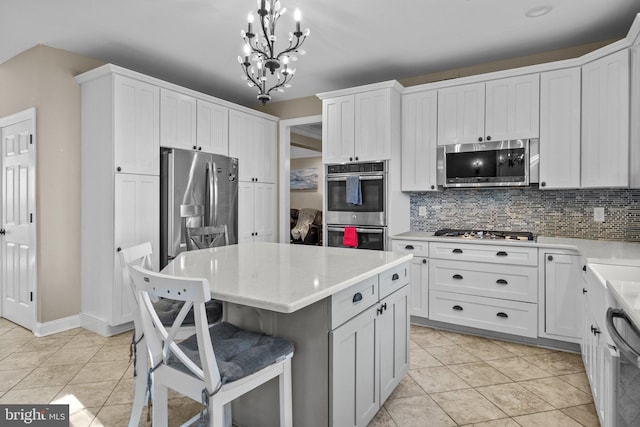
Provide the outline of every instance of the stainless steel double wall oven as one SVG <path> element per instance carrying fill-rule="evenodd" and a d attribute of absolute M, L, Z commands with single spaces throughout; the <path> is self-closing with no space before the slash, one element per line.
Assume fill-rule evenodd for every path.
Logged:
<path fill-rule="evenodd" d="M 327 165 L 326 176 L 326 187 L 327 199 L 326 214 L 327 246 L 343 247 L 345 227 L 356 227 L 358 242 L 357 247 L 361 249 L 386 250 L 387 230 L 386 206 L 387 200 L 387 165 L 385 161 L 375 162 L 336 164 Z M 347 181 L 350 176 L 358 177 L 361 194 L 361 204 L 352 204 L 347 202 Z"/>

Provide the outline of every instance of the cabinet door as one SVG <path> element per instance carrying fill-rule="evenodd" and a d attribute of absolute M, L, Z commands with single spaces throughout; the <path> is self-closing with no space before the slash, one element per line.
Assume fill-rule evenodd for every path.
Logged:
<path fill-rule="evenodd" d="M 572 68 L 555 71 L 541 73 L 540 118 L 540 188 L 546 189 L 569 188 L 580 188 L 580 117 L 581 99 L 580 68 Z"/>
<path fill-rule="evenodd" d="M 254 157 L 255 171 L 255 177 L 258 182 L 271 183 L 276 183 L 276 165 L 277 161 L 276 156 L 277 147 L 276 136 L 276 124 L 272 121 L 258 118 L 254 118 L 254 136 L 252 153 Z"/>
<path fill-rule="evenodd" d="M 197 119 L 196 144 L 202 151 L 226 156 L 229 154 L 228 145 L 228 108 L 206 101 L 197 99 Z"/>
<path fill-rule="evenodd" d="M 380 407 L 379 394 L 379 348 L 377 340 L 378 318 L 375 305 L 352 319 L 330 333 L 330 388 L 332 392 L 330 398 L 330 411 L 331 425 L 335 427 L 367 426 L 368 422 L 374 417 Z"/>
<path fill-rule="evenodd" d="M 486 83 L 485 131 L 486 139 L 496 141 L 514 139 L 535 138 L 539 137 L 539 74 L 534 74 L 490 81 Z"/>
<path fill-rule="evenodd" d="M 378 319 L 380 334 L 380 404 L 382 405 L 396 387 L 409 369 L 409 285 L 402 288 L 382 300 L 379 305 L 384 309 Z"/>
<path fill-rule="evenodd" d="M 116 171 L 124 173 L 133 173 L 155 175 L 159 175 L 159 117 L 160 111 L 159 90 L 156 86 L 119 76 L 114 76 L 114 83 L 115 87 L 114 94 L 115 103 L 114 110 L 115 118 L 114 129 L 115 133 L 114 150 L 114 156 Z"/>
<path fill-rule="evenodd" d="M 234 157 L 238 159 L 238 170 L 239 180 L 251 182 L 255 180 L 256 158 L 254 154 L 255 124 L 253 117 L 247 114 L 232 110 L 229 111 L 229 156 Z"/>
<path fill-rule="evenodd" d="M 241 181 L 238 184 L 238 243 L 245 243 L 253 241 L 254 225 L 254 212 L 255 208 L 254 197 L 254 183 Z"/>
<path fill-rule="evenodd" d="M 583 188 L 610 187 L 627 187 L 629 182 L 629 50 L 622 50 L 582 66 L 582 142 L 581 165 L 581 184 Z"/>
<path fill-rule="evenodd" d="M 428 318 L 429 311 L 428 310 L 429 302 L 428 298 L 429 288 L 428 259 L 423 257 L 414 257 L 411 261 L 411 271 L 410 292 L 411 296 L 410 313 L 412 316 L 416 316 L 424 318 Z"/>
<path fill-rule="evenodd" d="M 254 216 L 253 222 L 254 238 L 255 241 L 270 242 L 275 242 L 276 214 L 276 203 L 275 184 L 263 183 L 254 183 L 254 208 L 253 212 Z"/>
<path fill-rule="evenodd" d="M 360 161 L 369 161 L 391 159 L 391 93 L 389 89 L 378 90 L 361 93 L 355 95 L 355 135 L 354 152 L 355 160 Z"/>
<path fill-rule="evenodd" d="M 322 125 L 323 155 L 323 163 L 340 163 L 354 161 L 355 126 L 355 102 L 353 94 L 345 96 L 323 100 L 323 121 Z"/>
<path fill-rule="evenodd" d="M 437 190 L 437 91 L 414 93 L 403 96 L 402 104 L 402 191 L 430 191 Z"/>
<path fill-rule="evenodd" d="M 545 333 L 568 338 L 576 342 L 580 342 L 583 309 L 582 304 L 582 285 L 580 256 L 576 255 L 557 254 L 545 253 Z"/>
<path fill-rule="evenodd" d="M 462 85 L 438 90 L 438 145 L 444 145 L 466 143 L 472 143 L 484 140 L 485 102 L 485 83 L 477 83 L 473 84 Z"/>
<path fill-rule="evenodd" d="M 185 149 L 197 149 L 196 142 L 196 99 L 192 97 L 165 89 L 161 89 L 160 118 L 160 144 L 165 147 L 169 147 Z"/>
<path fill-rule="evenodd" d="M 133 311 L 135 304 L 132 300 L 131 285 L 120 264 L 118 257 L 117 249 L 150 241 L 154 252 L 152 258 L 154 271 L 158 269 L 159 238 L 159 176 L 123 174 L 115 174 L 114 199 L 114 245 L 116 249 L 114 253 L 114 281 L 112 325 L 119 325 L 133 320 Z"/>

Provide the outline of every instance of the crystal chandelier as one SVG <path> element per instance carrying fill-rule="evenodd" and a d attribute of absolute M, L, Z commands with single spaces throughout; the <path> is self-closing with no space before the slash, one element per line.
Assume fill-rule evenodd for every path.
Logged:
<path fill-rule="evenodd" d="M 270 93 L 274 90 L 284 93 L 284 88 L 290 87 L 289 83 L 295 73 L 295 68 L 290 68 L 290 62 L 298 60 L 297 55 L 304 55 L 305 51 L 300 49 L 310 32 L 309 28 L 302 32 L 300 28 L 301 13 L 297 8 L 294 13 L 295 25 L 295 31 L 289 33 L 288 38 L 289 43 L 287 48 L 277 54 L 275 45 L 277 40 L 276 31 L 276 25 L 280 17 L 284 15 L 286 10 L 279 0 L 258 0 L 259 8 L 257 12 L 259 17 L 258 30 L 254 33 L 253 25 L 254 21 L 254 16 L 251 12 L 248 17 L 248 28 L 246 32 L 242 29 L 241 34 L 245 44 L 244 51 L 244 58 L 238 55 L 238 60 L 244 72 L 241 77 L 246 80 L 249 87 L 257 87 L 258 91 L 257 99 L 264 104 L 271 99 Z"/>

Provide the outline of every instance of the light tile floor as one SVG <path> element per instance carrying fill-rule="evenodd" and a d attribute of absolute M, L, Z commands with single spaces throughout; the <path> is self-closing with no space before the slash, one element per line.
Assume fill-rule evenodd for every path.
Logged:
<path fill-rule="evenodd" d="M 505 427 L 530 426 L 599 426 L 589 387 L 579 355 L 420 327 L 411 326 L 411 368 L 409 374 L 385 403 L 368 427 L 429 427 L 465 425 Z M 129 356 L 130 332 L 106 338 L 80 328 L 46 337 L 36 338 L 28 331 L 0 317 L 0 403 L 65 403 L 70 405 L 71 426 L 125 426 L 128 422 L 133 394 L 133 371 Z M 178 425 L 199 412 L 201 408 L 199 404 L 176 394 L 170 394 L 170 425 Z"/>
<path fill-rule="evenodd" d="M 413 325 L 411 329 L 411 359 L 410 371 L 379 411 L 368 427 L 436 427 L 443 426 L 528 427 L 540 426 L 551 427 L 598 427 L 599 423 L 580 355 L 462 334 L 432 329 Z"/>

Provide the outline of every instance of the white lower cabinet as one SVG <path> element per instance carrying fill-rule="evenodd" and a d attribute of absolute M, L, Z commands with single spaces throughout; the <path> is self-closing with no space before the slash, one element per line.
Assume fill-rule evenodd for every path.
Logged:
<path fill-rule="evenodd" d="M 584 309 L 584 315 L 582 339 L 582 355 L 586 373 L 588 377 L 597 414 L 602 427 L 616 427 L 617 401 L 616 391 L 617 387 L 616 380 L 619 376 L 619 353 L 615 348 L 609 345 L 603 334 L 601 327 L 594 318 L 587 302 Z"/>
<path fill-rule="evenodd" d="M 115 174 L 114 222 L 114 242 L 115 246 L 113 268 L 114 268 L 113 305 L 111 324 L 119 325 L 133 320 L 133 311 L 135 304 L 132 299 L 131 286 L 128 275 L 123 274 L 123 269 L 120 264 L 118 252 L 123 248 L 149 241 L 154 249 L 159 247 L 159 177 L 149 175 Z M 154 270 L 158 268 L 158 258 L 157 251 L 153 252 L 152 259 Z"/>
<path fill-rule="evenodd" d="M 538 273 L 537 247 L 503 245 L 437 242 L 429 242 L 429 318 L 432 320 L 497 332 L 535 338 L 538 332 L 538 295 L 537 291 Z"/>
<path fill-rule="evenodd" d="M 394 273 L 391 277 L 398 277 L 401 288 L 366 308 L 354 317 L 332 330 L 329 335 L 330 367 L 330 425 L 334 427 L 367 426 L 409 369 L 409 281 L 408 265 L 404 265 L 401 269 L 404 273 Z M 368 291 L 372 288 L 370 283 L 362 283 L 361 289 L 353 290 L 352 304 L 367 300 Z M 336 300 L 334 310 L 344 311 L 346 307 Z"/>
<path fill-rule="evenodd" d="M 432 290 L 430 294 L 430 319 L 475 328 L 533 338 L 537 337 L 537 304 L 492 298 L 488 298 L 474 295 L 468 295 Z"/>
<path fill-rule="evenodd" d="M 551 338 L 579 343 L 581 335 L 583 308 L 581 269 L 581 256 L 555 253 L 544 253 L 544 260 L 544 333 Z"/>
<path fill-rule="evenodd" d="M 276 214 L 276 203 L 275 184 L 256 182 L 239 182 L 238 189 L 238 243 L 243 243 L 255 241 L 270 242 L 275 241 Z"/>
<path fill-rule="evenodd" d="M 409 303 L 410 311 L 410 315 L 423 318 L 429 318 L 429 270 L 428 249 L 428 242 L 424 241 L 392 240 L 392 251 L 402 253 L 410 253 L 414 256 L 411 261 L 410 299 Z"/>

